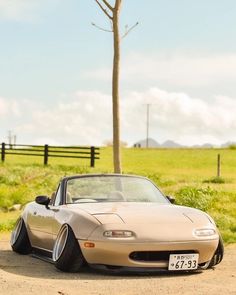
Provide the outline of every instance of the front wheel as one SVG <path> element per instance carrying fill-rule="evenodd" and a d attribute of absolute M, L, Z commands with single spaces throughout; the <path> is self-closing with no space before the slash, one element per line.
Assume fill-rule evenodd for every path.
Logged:
<path fill-rule="evenodd" d="M 69 226 L 70 225 L 65 224 L 61 229 L 58 235 L 54 246 L 53 251 L 52 257 L 56 267 L 61 270 L 67 272 L 78 272 L 82 267 L 85 262 L 85 260 L 82 253 L 77 240 L 76 239 L 72 230 Z"/>
<path fill-rule="evenodd" d="M 224 248 L 223 241 L 220 235 L 218 246 L 212 258 L 208 267 L 209 268 L 210 268 L 218 264 L 222 261 L 224 253 Z"/>
<path fill-rule="evenodd" d="M 221 237 L 222 236 L 220 236 L 218 245 L 216 250 L 211 260 L 206 263 L 200 267 L 203 269 L 208 269 L 213 267 L 221 262 L 223 258 L 224 254 L 224 248 L 223 241 Z"/>
<path fill-rule="evenodd" d="M 20 254 L 21 254 L 25 255 L 30 253 L 32 249 L 31 246 L 27 231 L 24 221 L 22 218 L 19 218 L 12 232 L 11 237 L 10 243 L 13 250 L 14 251 Z"/>

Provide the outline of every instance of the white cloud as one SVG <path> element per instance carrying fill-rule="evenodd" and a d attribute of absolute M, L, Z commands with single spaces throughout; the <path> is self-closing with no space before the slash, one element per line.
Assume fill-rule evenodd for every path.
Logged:
<path fill-rule="evenodd" d="M 36 3 L 34 0 L 0 0 L 0 18 L 4 19 L 15 20 L 30 19 Z"/>
<path fill-rule="evenodd" d="M 192 145 L 193 144 L 202 144 L 208 142 L 215 144 L 220 144 L 229 140 L 236 141 L 236 119 L 235 115 L 236 103 L 236 99 L 231 97 L 217 96 L 210 102 L 203 99 L 191 97 L 185 93 L 169 92 L 156 88 L 151 88 L 143 92 L 131 92 L 121 99 L 121 128 L 122 140 L 127 141 L 131 146 L 135 141 L 146 138 L 146 104 L 151 104 L 150 109 L 150 137 L 155 139 L 160 143 L 168 139 L 174 140 L 182 144 Z M 51 109 L 46 105 L 32 104 L 32 102 L 25 100 L 17 103 L 12 101 L 10 103 L 5 99 L 1 98 L 0 101 L 1 126 L 7 126 L 5 131 L 10 130 L 9 123 L 16 125 L 11 125 L 18 138 L 21 143 L 52 144 L 57 144 L 68 145 L 72 144 L 85 145 L 101 145 L 104 141 L 112 138 L 112 109 L 110 96 L 99 92 L 82 92 L 80 91 L 63 101 L 59 102 Z M 14 110 L 14 102 L 16 106 L 17 112 Z"/>
<path fill-rule="evenodd" d="M 169 84 L 181 86 L 202 86 L 222 82 L 222 79 L 234 79 L 234 71 L 236 64 L 236 54 L 210 55 L 208 56 L 180 55 L 166 56 L 157 56 L 156 58 L 152 56 L 145 57 L 137 55 L 132 56 L 130 60 L 127 63 L 127 67 L 123 74 L 127 75 L 123 79 L 135 75 L 136 79 L 140 75 L 152 81 L 167 81 Z"/>
<path fill-rule="evenodd" d="M 3 116 L 8 116 L 9 114 L 13 114 L 15 116 L 19 116 L 20 114 L 19 106 L 17 102 L 14 100 L 7 100 L 6 98 L 0 97 L 0 114 L 3 118 Z"/>
<path fill-rule="evenodd" d="M 5 115 L 8 111 L 8 107 L 6 102 L 5 99 L 4 99 L 0 97 L 0 114 L 1 116 Z"/>
<path fill-rule="evenodd" d="M 94 145 L 101 144 L 103 139 L 109 138 L 111 133 L 111 97 L 98 92 L 78 92 L 68 101 L 60 102 L 52 109 L 47 109 L 46 106 L 32 109 L 32 119 L 17 127 L 16 130 L 19 134 L 25 133 L 34 138 L 35 143 L 64 144 L 85 144 Z"/>
<path fill-rule="evenodd" d="M 236 107 L 236 99 L 232 98 L 219 96 L 214 98 L 214 100 L 210 102 L 196 98 L 192 98 L 186 94 L 182 93 L 173 93 L 164 91 L 157 88 L 152 88 L 145 92 L 141 93 L 132 93 L 129 99 L 129 102 L 133 101 L 133 119 L 135 115 L 135 127 L 141 129 L 144 138 L 145 130 L 145 104 L 150 102 L 150 136 L 160 142 L 169 139 L 175 140 L 183 144 L 195 144 L 209 142 L 216 144 L 219 144 L 228 140 L 236 140 L 236 136 L 234 131 L 236 127 L 236 118 L 234 114 Z M 144 104 L 141 111 L 141 104 Z"/>
<path fill-rule="evenodd" d="M 235 79 L 236 58 L 236 54 L 217 54 L 207 55 L 175 53 L 171 54 L 145 54 L 131 53 L 126 57 L 124 56 L 121 69 L 121 78 L 123 82 L 141 84 L 156 85 L 164 84 L 173 86 L 184 87 L 184 88 L 198 86 L 196 87 L 215 85 L 219 83 L 224 84 L 230 82 L 234 83 Z M 101 68 L 99 69 L 93 69 L 89 72 L 85 73 L 85 78 L 94 78 L 100 80 L 111 80 L 111 69 L 107 68 Z"/>
<path fill-rule="evenodd" d="M 39 9 L 44 8 L 42 7 L 48 6 L 49 3 L 61 1 L 62 0 L 0 0 L 0 19 L 19 21 L 31 21 L 37 19 L 38 19 L 38 13 Z"/>

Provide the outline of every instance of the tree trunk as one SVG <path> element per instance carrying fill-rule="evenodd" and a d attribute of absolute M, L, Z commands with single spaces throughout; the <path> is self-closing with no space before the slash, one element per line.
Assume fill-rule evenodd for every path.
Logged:
<path fill-rule="evenodd" d="M 114 36 L 113 40 L 114 50 L 113 67 L 112 82 L 112 89 L 113 111 L 113 153 L 114 173 L 121 173 L 122 170 L 121 165 L 120 141 L 120 124 L 119 93 L 119 88 L 120 56 L 120 45 L 119 22 L 119 17 L 121 2 L 121 0 L 116 0 L 115 8 L 113 14 L 113 32 Z"/>

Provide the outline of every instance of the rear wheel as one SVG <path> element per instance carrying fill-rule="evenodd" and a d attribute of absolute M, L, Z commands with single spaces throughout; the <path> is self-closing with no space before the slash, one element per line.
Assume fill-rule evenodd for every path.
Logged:
<path fill-rule="evenodd" d="M 81 268 L 85 262 L 85 261 L 78 243 L 71 228 L 66 223 L 61 229 L 58 235 L 53 249 L 53 253 L 52 257 L 56 267 L 61 270 L 67 272 L 78 272 Z"/>
<path fill-rule="evenodd" d="M 24 254 L 22 255 L 28 254 L 30 253 L 32 249 L 31 246 L 26 228 L 24 221 L 22 218 L 19 218 L 12 232 L 11 237 L 10 243 L 13 250 L 14 251 L 20 254 Z"/>

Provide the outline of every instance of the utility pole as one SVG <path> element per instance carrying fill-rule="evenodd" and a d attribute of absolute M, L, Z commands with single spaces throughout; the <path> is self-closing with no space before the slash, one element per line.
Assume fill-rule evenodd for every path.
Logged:
<path fill-rule="evenodd" d="M 150 104 L 146 104 L 147 109 L 146 110 L 146 148 L 149 148 L 149 116 L 150 110 L 149 112 L 150 108 Z"/>
<path fill-rule="evenodd" d="M 14 135 L 10 129 L 8 132 L 8 140 L 9 146 L 12 150 L 13 147 L 16 143 L 16 138 L 17 138 L 15 134 Z"/>
<path fill-rule="evenodd" d="M 12 143 L 12 132 L 10 129 L 8 132 L 8 140 L 10 147 Z"/>

